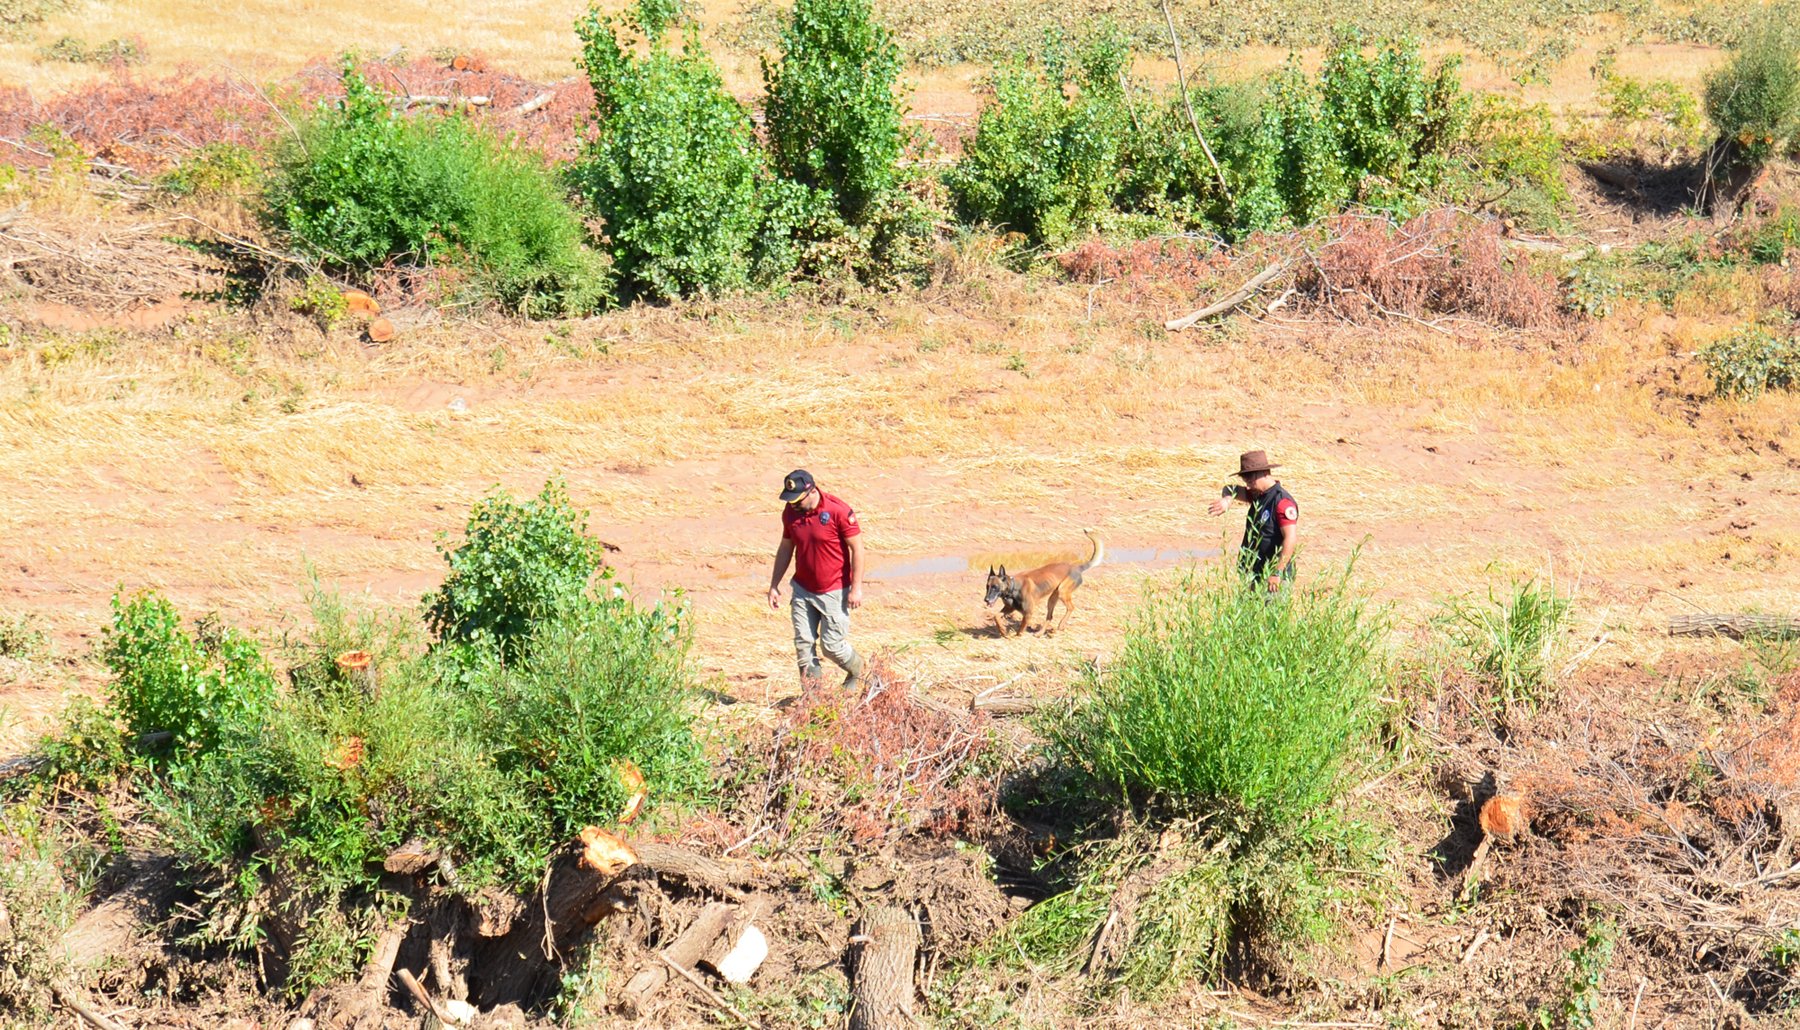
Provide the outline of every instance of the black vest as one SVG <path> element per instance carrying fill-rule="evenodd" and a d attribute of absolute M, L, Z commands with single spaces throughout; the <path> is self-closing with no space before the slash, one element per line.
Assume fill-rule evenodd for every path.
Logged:
<path fill-rule="evenodd" d="M 1240 566 L 1247 572 L 1260 575 L 1281 552 L 1281 536 L 1277 518 L 1279 503 L 1283 500 L 1292 500 L 1292 495 L 1279 482 L 1251 502 L 1246 518 L 1244 537 L 1240 546 Z"/>

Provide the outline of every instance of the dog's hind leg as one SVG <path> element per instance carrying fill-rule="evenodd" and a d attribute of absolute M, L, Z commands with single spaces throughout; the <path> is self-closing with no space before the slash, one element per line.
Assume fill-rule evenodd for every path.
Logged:
<path fill-rule="evenodd" d="M 1074 591 L 1072 586 L 1065 582 L 1064 586 L 1060 587 L 1057 592 L 1051 595 L 1050 606 L 1053 611 L 1057 600 L 1061 601 L 1063 608 L 1063 613 L 1061 619 L 1054 627 L 1046 631 L 1046 636 L 1054 634 L 1062 629 L 1073 609 L 1073 604 L 1072 600 Z"/>
<path fill-rule="evenodd" d="M 1060 589 L 1047 594 L 1045 603 L 1044 624 L 1046 636 L 1053 634 L 1056 630 L 1050 626 L 1055 620 L 1058 601 L 1063 600 Z"/>

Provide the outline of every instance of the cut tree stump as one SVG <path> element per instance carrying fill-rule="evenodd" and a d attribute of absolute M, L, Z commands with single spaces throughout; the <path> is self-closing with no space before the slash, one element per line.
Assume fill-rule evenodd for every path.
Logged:
<path fill-rule="evenodd" d="M 733 921 L 739 906 L 718 902 L 707 904 L 682 933 L 661 954 L 669 961 L 689 970 L 711 951 L 715 943 Z M 642 1015 L 648 1002 L 669 982 L 671 971 L 663 961 L 654 960 L 635 974 L 621 991 L 618 1000 L 619 1009 L 635 1018 Z"/>
<path fill-rule="evenodd" d="M 916 919 L 903 908 L 883 906 L 866 911 L 853 929 L 848 957 L 852 979 L 853 1005 L 849 1022 L 850 1030 L 899 1030 L 914 1026 L 914 968 L 922 937 Z"/>
<path fill-rule="evenodd" d="M 1670 620 L 1669 633 L 1676 636 L 1723 636 L 1739 640 L 1749 638 L 1780 639 L 1800 639 L 1800 620 L 1771 615 L 1751 614 L 1697 614 L 1677 616 Z"/>

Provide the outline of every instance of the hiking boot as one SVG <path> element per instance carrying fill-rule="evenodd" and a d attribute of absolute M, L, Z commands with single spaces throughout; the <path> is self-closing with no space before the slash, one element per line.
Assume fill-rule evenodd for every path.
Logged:
<path fill-rule="evenodd" d="M 855 656 L 847 668 L 847 674 L 843 684 L 844 689 L 855 689 L 861 686 L 861 676 L 865 669 L 865 660 L 860 656 Z"/>

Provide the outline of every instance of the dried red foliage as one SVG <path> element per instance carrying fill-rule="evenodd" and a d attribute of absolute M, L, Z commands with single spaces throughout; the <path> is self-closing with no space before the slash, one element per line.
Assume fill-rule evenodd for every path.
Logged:
<path fill-rule="evenodd" d="M 1311 307 L 1356 322 L 1397 315 L 1423 319 L 1446 315 L 1464 315 L 1495 324 L 1520 328 L 1552 325 L 1558 320 L 1558 294 L 1554 277 L 1547 271 L 1533 271 L 1525 261 L 1506 253 L 1500 223 L 1447 209 L 1426 213 L 1400 225 L 1373 216 L 1341 215 L 1324 223 L 1328 238 L 1299 269 L 1296 285 Z"/>
<path fill-rule="evenodd" d="M 1140 240 L 1123 247 L 1113 247 L 1095 236 L 1054 257 L 1066 276 L 1074 281 L 1095 286 L 1106 285 L 1108 299 L 1117 298 L 1133 303 L 1174 298 L 1189 299 L 1216 284 L 1221 274 L 1232 265 L 1230 256 L 1211 241 L 1184 237 Z"/>
<path fill-rule="evenodd" d="M 888 669 L 872 666 L 860 691 L 824 685 L 811 687 L 796 702 L 771 743 L 769 790 L 764 806 L 784 809 L 786 832 L 840 833 L 854 844 L 875 843 L 911 832 L 939 838 L 977 836 L 996 814 L 997 783 L 976 769 L 977 761 L 993 743 L 985 716 L 922 703 L 910 695 L 908 685 Z"/>
<path fill-rule="evenodd" d="M 22 167 L 42 167 L 50 162 L 49 148 L 32 141 L 33 130 L 43 126 L 63 133 L 89 155 L 148 175 L 163 171 L 194 149 L 220 141 L 261 148 L 287 128 L 283 112 L 342 96 L 340 67 L 316 60 L 290 79 L 264 90 L 244 81 L 182 74 L 146 81 L 123 71 L 39 102 L 23 89 L 0 85 L 0 160 Z M 475 121 L 550 159 L 573 158 L 594 103 L 590 85 L 580 78 L 547 84 L 489 69 L 484 61 L 474 60 L 461 70 L 427 59 L 403 65 L 369 62 L 361 67 L 367 79 L 401 96 L 487 97 L 489 104 L 466 109 Z M 518 108 L 546 93 L 553 98 L 527 113 Z"/>

